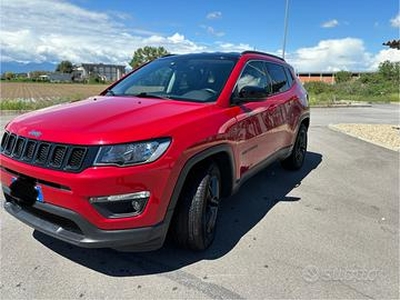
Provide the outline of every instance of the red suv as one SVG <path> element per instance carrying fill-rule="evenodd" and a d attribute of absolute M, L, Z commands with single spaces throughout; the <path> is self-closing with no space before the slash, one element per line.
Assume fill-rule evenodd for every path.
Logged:
<path fill-rule="evenodd" d="M 285 168 L 298 169 L 303 165 L 307 144 L 307 132 L 310 120 L 307 94 L 290 66 L 282 58 L 259 52 L 248 51 L 241 53 L 208 53 L 166 56 L 144 65 L 113 84 L 98 96 L 77 102 L 59 105 L 19 116 L 7 125 L 1 143 L 1 180 L 5 198 L 4 208 L 13 216 L 39 231 L 69 243 L 84 247 L 107 247 L 123 250 L 140 251 L 153 250 L 162 246 L 168 233 L 181 246 L 196 250 L 202 250 L 208 247 L 214 239 L 220 199 L 234 193 L 244 181 L 273 161 L 280 160 Z"/>

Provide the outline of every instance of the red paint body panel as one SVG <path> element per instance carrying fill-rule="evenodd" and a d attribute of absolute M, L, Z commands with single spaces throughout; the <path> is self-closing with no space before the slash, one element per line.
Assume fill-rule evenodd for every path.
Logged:
<path fill-rule="evenodd" d="M 21 137 L 30 138 L 33 130 L 41 133 L 37 140 L 53 143 L 73 145 L 94 146 L 119 144 L 150 140 L 158 138 L 171 138 L 171 143 L 165 153 L 156 161 L 149 163 L 124 167 L 110 166 L 91 166 L 79 172 L 67 172 L 31 165 L 1 154 L 1 183 L 8 188 L 16 177 L 23 176 L 33 178 L 42 189 L 44 202 L 73 211 L 81 216 L 99 229 L 108 230 L 150 227 L 164 221 L 175 189 L 178 185 L 178 180 L 189 161 L 197 155 L 218 145 L 223 145 L 229 149 L 233 155 L 232 167 L 233 171 L 232 182 L 237 183 L 250 171 L 265 160 L 284 148 L 290 148 L 293 144 L 301 121 L 309 118 L 309 112 L 306 93 L 299 82 L 295 81 L 289 90 L 257 101 L 232 105 L 232 95 L 239 77 L 245 65 L 251 60 L 266 60 L 278 63 L 283 62 L 276 58 L 254 53 L 240 55 L 215 102 L 204 103 L 126 96 L 100 96 L 69 104 L 64 104 L 19 116 L 7 125 L 6 131 Z M 93 197 L 133 193 L 150 190 L 150 197 L 144 211 L 138 216 L 115 218 L 106 218 L 88 200 Z"/>

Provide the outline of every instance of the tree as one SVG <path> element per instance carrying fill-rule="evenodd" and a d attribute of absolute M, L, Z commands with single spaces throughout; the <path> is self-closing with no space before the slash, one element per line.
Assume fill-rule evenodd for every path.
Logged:
<path fill-rule="evenodd" d="M 395 40 L 388 41 L 382 44 L 389 47 L 391 47 L 389 48 L 400 50 L 400 42 L 399 38 L 398 40 L 393 39 Z"/>
<path fill-rule="evenodd" d="M 72 73 L 73 69 L 73 65 L 70 61 L 64 60 L 66 61 L 62 61 L 57 65 L 56 72 L 67 73 Z"/>
<path fill-rule="evenodd" d="M 146 46 L 143 48 L 139 48 L 135 51 L 132 59 L 130 63 L 131 64 L 132 68 L 136 68 L 146 63 L 155 59 L 163 56 L 169 54 L 169 52 L 163 47 L 156 47 Z"/>
<path fill-rule="evenodd" d="M 378 73 L 382 76 L 384 80 L 399 82 L 400 70 L 400 62 L 393 62 L 386 60 L 388 61 L 381 62 L 379 66 Z"/>
<path fill-rule="evenodd" d="M 350 81 L 352 76 L 351 72 L 345 71 L 340 71 L 335 74 L 335 82 L 338 83 L 346 82 Z"/>
<path fill-rule="evenodd" d="M 44 71 L 32 71 L 31 73 L 30 71 L 30 76 L 29 76 L 32 80 L 37 81 L 35 80 L 39 80 L 41 75 L 46 75 L 50 72 Z"/>
<path fill-rule="evenodd" d="M 15 74 L 12 72 L 7 72 L 4 74 L 4 78 L 7 80 L 10 80 L 15 78 Z"/>

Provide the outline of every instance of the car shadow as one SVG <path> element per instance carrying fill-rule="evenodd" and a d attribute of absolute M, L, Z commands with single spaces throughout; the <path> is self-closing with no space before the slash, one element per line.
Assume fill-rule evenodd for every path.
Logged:
<path fill-rule="evenodd" d="M 322 162 L 322 154 L 308 152 L 302 170 L 291 172 L 284 170 L 279 163 L 275 163 L 248 180 L 240 189 L 238 193 L 222 202 L 215 241 L 210 248 L 202 252 L 194 252 L 180 249 L 176 247 L 168 239 L 162 248 L 156 251 L 139 253 L 120 252 L 110 249 L 89 249 L 77 247 L 63 242 L 36 231 L 33 234 L 34 238 L 47 247 L 62 256 L 74 262 L 106 275 L 119 277 L 124 276 L 136 276 L 161 273 L 172 271 L 205 259 L 209 260 L 218 259 L 232 250 L 242 237 L 246 235 L 255 225 L 259 223 L 277 203 L 299 201 L 300 198 L 287 196 L 293 189 L 300 185 L 302 180 Z"/>

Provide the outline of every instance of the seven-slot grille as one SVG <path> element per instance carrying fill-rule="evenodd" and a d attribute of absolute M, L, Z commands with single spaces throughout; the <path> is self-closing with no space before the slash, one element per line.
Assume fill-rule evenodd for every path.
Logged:
<path fill-rule="evenodd" d="M 85 167 L 85 159 L 89 150 L 88 147 L 83 146 L 67 145 L 51 143 L 22 137 L 5 132 L 1 142 L 1 153 L 4 155 L 19 161 L 46 168 L 62 170 L 72 172 L 79 172 Z"/>

